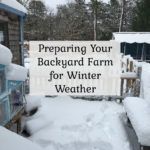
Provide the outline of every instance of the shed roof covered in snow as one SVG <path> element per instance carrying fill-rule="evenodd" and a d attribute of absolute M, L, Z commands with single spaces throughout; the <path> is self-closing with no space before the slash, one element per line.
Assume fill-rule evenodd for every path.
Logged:
<path fill-rule="evenodd" d="M 146 43 L 150 44 L 150 32 L 116 32 L 114 33 L 113 34 L 113 40 L 123 43 L 123 42 L 128 43 Z"/>
<path fill-rule="evenodd" d="M 25 15 L 27 12 L 26 8 L 18 2 L 15 0 L 0 0 L 0 9 L 2 9 L 11 13 L 21 16 L 25 16 Z"/>

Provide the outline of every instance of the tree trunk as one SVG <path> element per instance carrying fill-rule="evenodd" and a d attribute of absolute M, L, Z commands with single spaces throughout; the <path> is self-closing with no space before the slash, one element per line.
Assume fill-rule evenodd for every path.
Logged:
<path fill-rule="evenodd" d="M 95 0 L 94 7 L 94 23 L 93 21 L 94 27 L 94 39 L 96 42 L 97 38 L 97 0 Z"/>
<path fill-rule="evenodd" d="M 122 7 L 120 21 L 119 32 L 122 32 L 123 30 L 123 24 L 124 20 L 125 6 L 125 0 L 122 0 Z"/>

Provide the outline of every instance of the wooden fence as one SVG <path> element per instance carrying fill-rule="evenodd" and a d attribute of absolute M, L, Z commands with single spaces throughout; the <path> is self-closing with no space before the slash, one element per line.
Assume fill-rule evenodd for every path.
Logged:
<path fill-rule="evenodd" d="M 135 96 L 139 97 L 140 93 L 140 87 L 141 79 L 142 67 L 137 64 L 140 64 L 131 57 L 129 56 L 123 56 L 122 60 L 121 64 L 122 62 L 122 66 L 121 83 L 121 89 L 120 93 L 121 97 L 131 96 Z"/>

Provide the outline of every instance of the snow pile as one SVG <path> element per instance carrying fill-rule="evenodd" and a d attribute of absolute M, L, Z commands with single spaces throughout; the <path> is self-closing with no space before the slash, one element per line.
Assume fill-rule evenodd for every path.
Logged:
<path fill-rule="evenodd" d="M 0 44 L 0 64 L 7 65 L 9 65 L 11 63 L 12 59 L 12 54 L 10 50 L 11 49 L 9 49 L 6 47 Z"/>
<path fill-rule="evenodd" d="M 139 143 L 142 145 L 146 146 L 150 146 L 150 107 L 147 102 L 147 101 L 144 100 L 140 98 L 133 97 L 129 97 L 125 99 L 123 103 L 124 103 L 124 106 L 128 116 L 136 133 L 138 137 Z"/>
<path fill-rule="evenodd" d="M 4 4 L 10 7 L 20 11 L 24 13 L 27 13 L 27 11 L 25 7 L 15 0 L 0 0 L 0 3 Z"/>
<path fill-rule="evenodd" d="M 148 101 L 150 104 L 150 64 L 148 63 L 142 63 L 142 70 L 141 85 L 141 97 Z"/>
<path fill-rule="evenodd" d="M 44 96 L 32 95 L 26 95 L 27 104 L 26 105 L 26 109 L 25 107 L 26 112 L 28 112 L 36 108 L 39 108 L 41 105 L 41 100 L 43 97 Z"/>
<path fill-rule="evenodd" d="M 21 66 L 14 64 L 9 64 L 11 65 L 7 66 L 6 71 L 6 79 L 9 80 L 21 81 L 25 81 L 27 77 L 27 69 Z"/>
<path fill-rule="evenodd" d="M 28 118 L 26 124 L 27 129 L 29 130 L 32 135 L 30 139 L 45 148 L 45 150 L 94 150 L 98 149 L 103 150 L 129 150 L 129 143 L 122 123 L 121 116 L 126 114 L 125 113 L 122 106 L 114 102 L 103 101 L 101 102 L 92 101 L 92 102 L 88 101 L 84 101 L 79 99 L 73 99 L 69 97 L 58 97 L 54 98 L 43 98 L 41 102 L 41 106 L 38 111 L 34 116 Z"/>
<path fill-rule="evenodd" d="M 34 143 L 18 135 L 2 127 L 0 127 L 0 149 L 3 150 L 42 150 L 42 148 L 41 148 L 37 145 Z"/>

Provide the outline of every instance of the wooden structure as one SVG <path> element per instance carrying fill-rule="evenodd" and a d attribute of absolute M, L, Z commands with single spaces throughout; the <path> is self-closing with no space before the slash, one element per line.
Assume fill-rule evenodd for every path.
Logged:
<path fill-rule="evenodd" d="M 115 32 L 117 33 L 113 33 L 113 39 L 116 41 L 121 43 L 121 53 L 123 53 L 125 55 L 130 55 L 135 59 L 141 61 L 145 61 L 150 62 L 150 32 Z"/>
<path fill-rule="evenodd" d="M 23 52 L 23 31 L 24 21 L 26 14 L 26 12 L 23 6 L 16 1 L 5 0 L 1 0 L 0 3 L 0 43 L 11 49 L 13 54 L 13 63 L 15 63 L 23 65 L 23 58 L 22 60 Z"/>
<path fill-rule="evenodd" d="M 134 61 L 132 57 L 128 56 L 123 56 L 125 57 L 121 59 L 123 60 L 122 62 L 122 66 L 121 83 L 121 88 L 120 95 L 123 97 L 130 96 L 134 96 L 139 97 L 140 93 L 140 85 L 141 79 L 142 67 L 138 66 L 137 65 L 136 61 L 135 60 Z"/>
<path fill-rule="evenodd" d="M 14 0 L 15 1 L 5 0 L 0 0 L 0 44 L 4 45 L 4 46 L 8 47 L 13 55 L 12 62 L 18 64 L 22 65 L 24 64 L 23 57 L 23 39 L 24 41 L 23 34 L 24 21 L 26 14 L 26 10 L 21 4 Z M 10 66 L 11 60 L 10 63 L 1 63 L 1 60 L 0 62 L 0 125 L 5 126 L 11 129 L 11 128 L 16 122 L 17 126 L 17 132 L 19 132 L 20 128 L 20 122 L 21 116 L 24 110 L 24 97 L 23 99 L 24 93 L 24 82 L 16 79 L 16 80 L 7 79 L 6 75 L 9 64 Z M 0 56 L 1 55 L 3 55 L 1 53 L 5 53 L 5 48 L 4 51 L 0 51 Z"/>
<path fill-rule="evenodd" d="M 24 110 L 25 101 L 24 98 L 24 82 L 27 76 L 27 71 L 24 67 L 14 64 L 11 63 L 11 61 L 6 62 L 3 60 L 2 59 L 1 55 L 0 58 L 0 100 L 0 125 L 10 128 L 16 123 L 17 125 L 17 132 L 21 131 L 20 130 L 20 122 L 21 116 Z M 9 50 L 3 46 L 4 50 L 0 50 L 0 52 L 5 53 L 5 50 Z M 6 56 L 6 59 L 8 59 L 8 56 Z M 11 52 L 10 53 L 11 55 Z"/>

